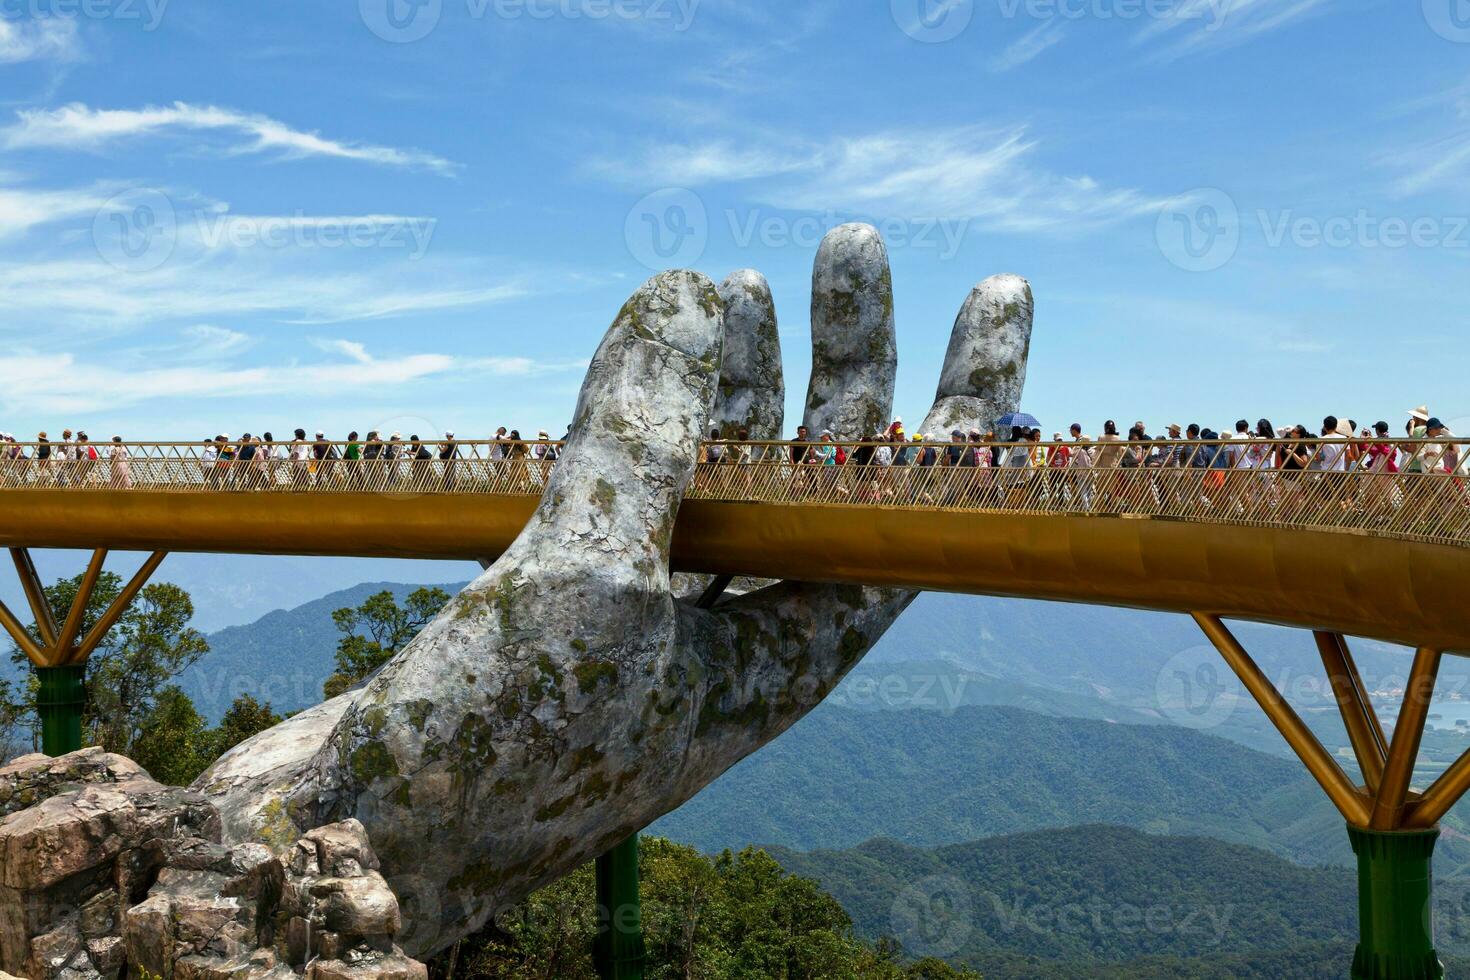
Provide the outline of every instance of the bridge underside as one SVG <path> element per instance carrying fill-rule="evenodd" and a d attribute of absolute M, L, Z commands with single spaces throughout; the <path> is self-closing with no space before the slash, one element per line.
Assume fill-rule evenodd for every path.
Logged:
<path fill-rule="evenodd" d="M 938 591 L 1044 599 L 1218 616 L 1336 632 L 1445 651 L 1470 652 L 1470 619 L 1462 605 L 1470 591 L 1470 552 L 1463 548 L 1349 531 L 1307 530 L 1209 521 L 806 503 L 757 503 L 685 500 L 674 535 L 673 565 L 679 571 L 891 586 Z M 535 513 L 537 496 L 374 494 L 171 493 L 26 490 L 0 493 L 0 547 L 457 559 L 493 559 L 503 552 Z"/>

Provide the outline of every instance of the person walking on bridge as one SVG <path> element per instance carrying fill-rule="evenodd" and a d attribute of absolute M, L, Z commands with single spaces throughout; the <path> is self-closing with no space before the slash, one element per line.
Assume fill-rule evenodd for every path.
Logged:
<path fill-rule="evenodd" d="M 460 453 L 453 431 L 446 431 L 444 435 L 445 440 L 440 447 L 439 458 L 442 463 L 442 470 L 441 475 L 442 489 L 446 492 L 453 492 L 457 478 L 456 467 Z"/>
<path fill-rule="evenodd" d="M 400 470 L 404 449 L 400 432 L 394 431 L 390 435 L 383 448 L 383 458 L 385 486 L 390 490 L 396 488 L 400 481 Z"/>
<path fill-rule="evenodd" d="M 410 490 L 414 492 L 423 492 L 427 490 L 432 473 L 433 452 L 422 442 L 417 434 L 412 434 L 410 438 L 409 453 Z"/>
<path fill-rule="evenodd" d="M 348 438 L 343 455 L 343 467 L 346 484 L 349 489 L 358 490 L 362 488 L 363 472 L 361 463 L 362 455 L 362 449 L 357 431 L 352 431 L 348 433 Z"/>
<path fill-rule="evenodd" d="M 85 432 L 79 431 L 77 435 L 77 441 L 74 447 L 77 457 L 77 482 L 82 485 L 98 481 L 95 465 L 99 458 L 96 448 L 90 442 L 89 438 Z"/>
<path fill-rule="evenodd" d="M 362 452 L 362 464 L 365 482 L 368 488 L 375 490 L 381 488 L 385 482 L 382 470 L 382 462 L 384 446 L 377 430 L 368 431 Z"/>
<path fill-rule="evenodd" d="M 237 463 L 233 476 L 233 483 L 238 489 L 252 490 L 257 488 L 257 454 L 259 447 L 251 433 L 247 432 L 242 435 L 237 452 Z"/>
<path fill-rule="evenodd" d="M 323 430 L 317 430 L 312 448 L 312 452 L 316 468 L 315 473 L 315 481 L 317 485 L 325 488 L 329 487 L 335 474 L 335 463 L 339 456 L 338 448 L 327 440 Z"/>
<path fill-rule="evenodd" d="M 120 435 L 114 435 L 111 440 L 112 445 L 109 450 L 109 458 L 111 469 L 111 488 L 116 489 L 131 489 L 133 484 L 131 476 L 128 451 Z"/>
<path fill-rule="evenodd" d="M 37 443 L 37 449 L 35 455 L 35 465 L 37 469 L 37 479 L 44 484 L 54 482 L 52 451 L 52 447 L 44 430 L 38 434 Z"/>
<path fill-rule="evenodd" d="M 301 490 L 309 486 L 311 477 L 310 471 L 311 445 L 307 440 L 305 430 L 297 427 L 293 434 L 293 439 L 289 448 L 290 472 L 290 484 L 294 490 Z"/>

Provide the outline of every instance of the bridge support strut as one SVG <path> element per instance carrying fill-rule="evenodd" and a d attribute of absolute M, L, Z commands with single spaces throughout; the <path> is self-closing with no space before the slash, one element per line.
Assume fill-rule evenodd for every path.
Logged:
<path fill-rule="evenodd" d="M 639 837 L 636 833 L 597 860 L 595 876 L 599 919 L 599 931 L 594 943 L 594 963 L 601 980 L 643 980 L 646 951 L 642 933 L 639 864 Z"/>
<path fill-rule="evenodd" d="M 1218 616 L 1196 613 L 1194 618 L 1286 741 L 1346 819 L 1350 840 L 1358 862 L 1360 936 L 1351 971 L 1352 980 L 1438 980 L 1446 975 L 1435 950 L 1431 860 L 1439 832 L 1436 822 L 1470 786 L 1470 752 L 1457 761 L 1421 796 L 1410 788 L 1442 654 L 1438 649 L 1421 648 L 1416 652 L 1391 740 L 1387 740 L 1343 636 L 1319 630 L 1315 638 L 1365 785 L 1356 784 L 1304 723 Z"/>
<path fill-rule="evenodd" d="M 87 658 L 97 649 L 166 556 L 165 552 L 153 552 L 99 617 L 87 629 L 87 609 L 101 575 L 108 552 L 103 548 L 94 551 L 64 620 L 60 624 L 49 602 L 27 548 L 9 549 L 34 619 L 34 634 L 0 601 L 0 624 L 32 662 L 38 677 L 37 708 L 40 715 L 43 753 L 55 757 L 82 748 L 82 724 L 85 701 L 85 675 Z"/>
<path fill-rule="evenodd" d="M 1434 946 L 1432 895 L 1432 853 L 1439 834 L 1439 829 L 1384 832 L 1349 826 L 1348 831 L 1358 862 L 1360 940 L 1354 955 L 1351 976 L 1354 980 L 1438 980 L 1446 975 Z"/>

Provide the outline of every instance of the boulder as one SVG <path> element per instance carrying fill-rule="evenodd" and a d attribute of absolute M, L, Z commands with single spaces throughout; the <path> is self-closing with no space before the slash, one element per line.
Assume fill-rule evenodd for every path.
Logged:
<path fill-rule="evenodd" d="M 0 770 L 0 950 L 0 969 L 31 977 L 116 976 L 116 943 L 96 945 L 102 963 L 92 960 L 93 942 L 118 936 L 122 910 L 144 895 L 161 865 L 160 841 L 176 835 L 219 837 L 217 812 L 198 793 L 155 783 L 139 765 L 124 757 L 93 748 L 56 758 L 39 755 L 24 756 Z"/>
<path fill-rule="evenodd" d="M 301 969 L 334 980 L 424 980 L 427 970 L 393 944 L 402 922 L 397 898 L 377 870 L 380 865 L 361 823 L 353 819 L 317 828 L 275 850 L 258 841 L 224 845 L 218 811 L 196 792 L 161 785 L 129 759 L 92 749 L 59 758 L 25 756 L 0 772 L 0 969 L 33 980 L 112 980 L 144 972 L 171 980 L 289 980 Z"/>

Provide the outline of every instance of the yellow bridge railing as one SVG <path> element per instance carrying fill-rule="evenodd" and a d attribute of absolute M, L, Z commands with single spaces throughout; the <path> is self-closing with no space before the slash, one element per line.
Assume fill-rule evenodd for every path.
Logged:
<path fill-rule="evenodd" d="M 1094 516 L 1122 516 L 1358 532 L 1470 547 L 1470 461 L 1452 440 L 1323 439 L 1303 441 L 1249 440 L 993 444 L 974 442 L 872 443 L 796 442 L 704 443 L 689 496 L 694 499 Z M 193 493 L 371 493 L 539 495 L 562 449 L 558 442 L 352 443 L 333 442 L 230 445 L 197 443 L 10 444 L 0 449 L 0 491 L 46 490 Z"/>

